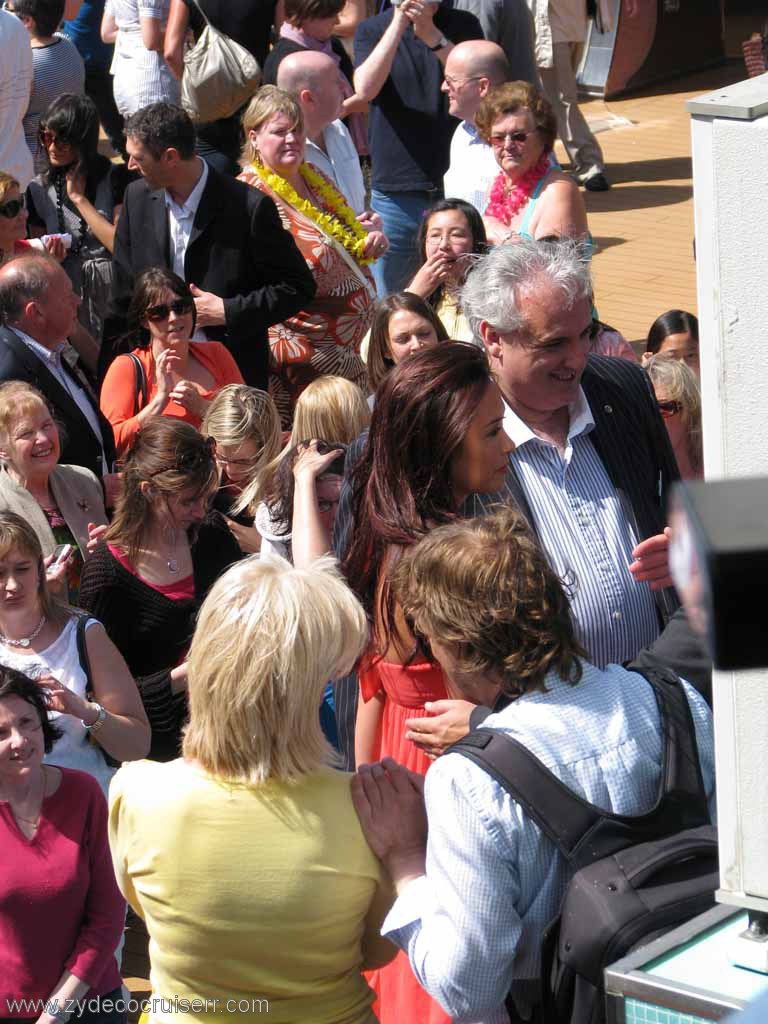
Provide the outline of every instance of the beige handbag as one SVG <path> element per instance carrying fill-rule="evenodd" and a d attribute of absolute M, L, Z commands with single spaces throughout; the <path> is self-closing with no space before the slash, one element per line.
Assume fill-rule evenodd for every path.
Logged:
<path fill-rule="evenodd" d="M 181 103 L 194 122 L 205 124 L 231 116 L 247 101 L 259 87 L 261 80 L 261 69 L 257 60 L 247 49 L 218 30 L 212 25 L 198 2 L 193 0 L 205 23 L 205 27 L 195 45 L 185 52 L 181 89 Z"/>

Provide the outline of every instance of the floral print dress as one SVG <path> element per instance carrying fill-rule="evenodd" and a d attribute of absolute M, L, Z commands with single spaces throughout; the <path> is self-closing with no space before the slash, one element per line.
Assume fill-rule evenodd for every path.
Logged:
<path fill-rule="evenodd" d="M 299 395 L 310 382 L 320 376 L 330 374 L 349 379 L 367 391 L 367 379 L 365 366 L 360 356 L 360 345 L 369 328 L 372 317 L 375 292 L 372 274 L 346 254 L 311 221 L 271 189 L 253 170 L 246 168 L 239 179 L 259 189 L 275 201 L 284 227 L 289 231 L 313 274 L 317 285 L 316 295 L 310 307 L 269 328 L 270 358 L 269 391 L 278 408 L 284 429 L 290 429 L 295 404 Z"/>

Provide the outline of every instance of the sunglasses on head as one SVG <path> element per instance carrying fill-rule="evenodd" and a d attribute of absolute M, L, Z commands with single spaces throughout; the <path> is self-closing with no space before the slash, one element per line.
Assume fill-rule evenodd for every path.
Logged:
<path fill-rule="evenodd" d="M 179 298 L 169 303 L 158 304 L 147 308 L 145 315 L 146 319 L 152 322 L 160 322 L 168 319 L 171 313 L 179 316 L 191 313 L 194 308 L 194 300 L 191 298 Z"/>
<path fill-rule="evenodd" d="M 18 199 L 9 200 L 4 203 L 0 204 L 0 216 L 9 219 L 13 219 L 26 207 L 26 200 L 24 194 Z"/>
<path fill-rule="evenodd" d="M 216 441 L 210 436 L 201 440 L 202 443 L 192 448 L 177 454 L 175 465 L 166 467 L 149 474 L 150 478 L 169 472 L 180 472 L 187 473 L 195 471 L 201 467 L 212 463 L 216 457 Z M 142 435 L 139 433 L 139 443 Z"/>
<path fill-rule="evenodd" d="M 679 401 L 673 400 L 666 400 L 662 401 L 657 401 L 657 406 L 662 417 L 667 418 L 674 416 L 682 411 L 682 405 Z"/>

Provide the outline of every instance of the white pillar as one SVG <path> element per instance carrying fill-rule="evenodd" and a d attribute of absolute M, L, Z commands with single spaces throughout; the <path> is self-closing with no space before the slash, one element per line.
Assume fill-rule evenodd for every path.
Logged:
<path fill-rule="evenodd" d="M 687 104 L 692 120 L 697 280 L 701 343 L 705 475 L 707 479 L 768 475 L 768 74 L 692 100 Z M 715 715 L 721 886 L 719 900 L 768 912 L 768 669 L 713 673 Z M 766 626 L 768 630 L 768 589 L 766 595 Z"/>

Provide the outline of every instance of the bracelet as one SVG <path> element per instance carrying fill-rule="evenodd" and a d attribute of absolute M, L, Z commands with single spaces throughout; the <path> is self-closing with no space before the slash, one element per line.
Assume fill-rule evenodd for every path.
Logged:
<path fill-rule="evenodd" d="M 437 44 L 434 46 L 429 47 L 431 52 L 436 52 L 444 48 L 449 45 L 449 40 L 445 36 L 441 34 L 440 38 Z"/>
<path fill-rule="evenodd" d="M 93 734 L 97 733 L 103 726 L 107 716 L 106 710 L 98 702 L 90 702 L 91 706 L 97 708 L 97 717 L 94 723 L 90 725 L 83 723 L 85 728 L 88 733 Z"/>

